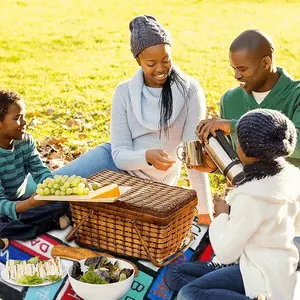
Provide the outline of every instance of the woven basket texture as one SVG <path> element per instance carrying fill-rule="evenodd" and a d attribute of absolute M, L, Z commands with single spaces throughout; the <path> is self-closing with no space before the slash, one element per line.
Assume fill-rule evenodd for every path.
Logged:
<path fill-rule="evenodd" d="M 187 236 L 190 232 L 194 215 L 194 210 L 197 204 L 197 196 L 195 191 L 167 185 L 148 180 L 142 179 L 127 175 L 106 170 L 93 175 L 89 178 L 89 182 L 96 182 L 104 186 L 108 184 L 115 183 L 121 186 L 129 186 L 132 188 L 120 197 L 114 203 L 70 202 L 72 210 L 72 215 L 75 227 L 92 209 L 93 213 L 80 227 L 77 232 L 77 243 L 83 246 L 91 248 L 105 250 L 119 255 L 132 257 L 149 260 L 149 258 L 143 247 L 134 225 L 137 227 L 148 249 L 153 257 L 157 261 L 163 261 L 180 249 L 185 241 Z"/>

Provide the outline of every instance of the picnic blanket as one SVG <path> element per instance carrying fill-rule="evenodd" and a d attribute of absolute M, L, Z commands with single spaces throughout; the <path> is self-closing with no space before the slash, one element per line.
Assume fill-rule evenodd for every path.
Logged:
<path fill-rule="evenodd" d="M 132 259 L 139 269 L 139 275 L 135 278 L 130 291 L 120 300 L 170 300 L 175 299 L 175 295 L 167 286 L 165 282 L 165 275 L 167 267 L 158 268 L 146 261 Z M 21 259 L 25 260 L 37 255 L 42 259 L 47 259 L 51 257 L 51 250 L 55 245 L 65 243 L 64 238 L 72 227 L 70 227 L 63 231 L 53 231 L 42 235 L 33 240 L 27 241 L 20 241 L 12 240 L 7 250 L 0 252 L 0 272 L 4 268 L 7 259 Z M 7 284 L 0 278 L 0 298 L 4 300 L 18 300 L 22 299 L 29 300 L 37 300 L 35 299 L 49 300 L 56 299 L 77 300 L 81 299 L 72 289 L 67 276 L 62 281 L 49 285 L 41 287 L 19 287 Z M 209 243 L 207 232 L 207 227 L 198 225 L 196 217 L 193 223 L 192 230 L 195 239 L 191 246 L 182 256 L 178 258 L 177 262 L 196 260 L 209 260 L 213 253 L 212 249 Z M 68 269 L 73 263 L 66 260 L 62 260 L 63 266 Z M 73 241 L 69 246 L 77 246 Z"/>
<path fill-rule="evenodd" d="M 165 274 L 168 267 L 163 267 L 159 269 L 148 262 L 139 260 L 131 259 L 139 267 L 139 275 L 135 278 L 130 291 L 120 300 L 173 300 L 177 297 L 167 286 L 165 282 Z M 10 245 L 7 250 L 0 252 L 0 272 L 5 266 L 6 259 L 28 259 L 34 256 L 39 256 L 43 259 L 50 258 L 52 249 L 55 245 L 65 243 L 64 238 L 71 229 L 71 227 L 63 231 L 54 231 L 44 234 L 33 240 L 24 242 L 22 241 L 10 241 Z M 29 300 L 34 300 L 38 299 L 47 300 L 57 299 L 76 300 L 82 299 L 74 293 L 70 285 L 67 276 L 63 280 L 54 284 L 42 287 L 31 287 L 27 288 L 8 285 L 0 278 L 0 299 L 7 300 L 18 300 L 22 299 Z M 198 226 L 196 217 L 193 223 L 192 230 L 195 239 L 192 245 L 182 256 L 178 258 L 177 262 L 189 261 L 194 260 L 207 261 L 211 259 L 213 251 L 208 239 L 207 226 Z M 300 300 L 300 271 L 297 271 L 298 279 L 295 289 L 293 300 Z M 64 267 L 67 268 L 73 263 L 69 261 L 62 260 Z M 69 246 L 77 246 L 73 241 Z"/>

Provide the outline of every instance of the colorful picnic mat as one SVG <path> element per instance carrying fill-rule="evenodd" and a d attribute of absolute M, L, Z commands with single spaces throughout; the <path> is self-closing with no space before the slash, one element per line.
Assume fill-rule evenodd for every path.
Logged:
<path fill-rule="evenodd" d="M 135 278 L 130 291 L 120 300 L 170 300 L 175 299 L 175 295 L 167 286 L 165 282 L 165 274 L 168 267 L 157 268 L 148 262 L 139 260 L 132 259 L 139 269 L 139 275 Z M 42 259 L 46 259 L 51 257 L 51 251 L 54 245 L 65 243 L 64 239 L 71 227 L 63 231 L 53 231 L 47 234 L 44 234 L 33 240 L 24 242 L 15 240 L 11 241 L 8 249 L 0 253 L 0 272 L 5 267 L 6 259 L 17 259 L 26 260 L 33 256 L 38 256 Z M 49 300 L 56 299 L 77 300 L 81 299 L 72 289 L 67 276 L 62 281 L 49 285 L 41 287 L 19 287 L 7 284 L 0 278 L 0 298 L 4 300 L 18 300 L 22 299 L 29 300 L 37 300 L 35 299 Z M 190 248 L 182 256 L 178 258 L 177 262 L 196 260 L 209 260 L 213 252 L 209 244 L 206 226 L 199 226 L 197 223 L 197 218 L 193 221 L 192 231 L 195 239 Z M 66 260 L 62 260 L 64 268 L 69 268 L 73 263 Z M 68 244 L 75 247 L 77 245 L 73 242 Z"/>

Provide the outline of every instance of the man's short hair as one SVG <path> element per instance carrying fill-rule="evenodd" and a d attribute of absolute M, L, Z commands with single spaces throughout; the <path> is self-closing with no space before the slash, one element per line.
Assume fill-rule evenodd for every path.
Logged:
<path fill-rule="evenodd" d="M 263 56 L 270 56 L 272 59 L 275 48 L 275 47 L 271 37 L 264 33 L 259 31 L 260 30 L 246 30 L 237 37 L 232 43 L 230 47 L 230 52 L 235 52 L 243 50 L 254 51 L 260 51 Z"/>

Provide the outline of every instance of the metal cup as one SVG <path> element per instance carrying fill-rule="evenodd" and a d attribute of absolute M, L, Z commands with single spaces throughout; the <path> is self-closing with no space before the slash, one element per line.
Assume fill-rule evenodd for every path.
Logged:
<path fill-rule="evenodd" d="M 184 142 L 182 146 L 178 147 L 177 152 L 177 158 L 188 166 L 198 166 L 203 165 L 202 152 L 202 146 L 199 140 L 194 140 L 192 141 Z M 179 155 L 179 151 L 182 147 L 184 153 L 183 157 Z"/>

